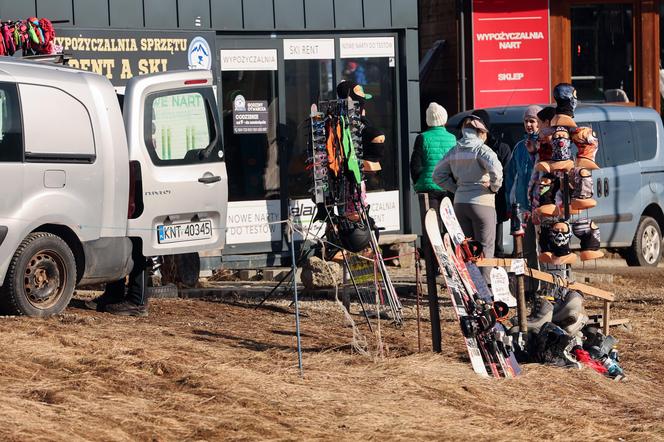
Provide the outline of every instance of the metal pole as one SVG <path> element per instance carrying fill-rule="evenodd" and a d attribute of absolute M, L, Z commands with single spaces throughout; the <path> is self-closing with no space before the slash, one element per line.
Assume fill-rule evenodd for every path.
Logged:
<path fill-rule="evenodd" d="M 465 14 L 464 10 L 465 4 L 464 0 L 459 0 L 458 4 L 459 12 L 459 27 L 460 33 L 459 37 L 460 47 L 460 81 L 461 89 L 460 93 L 461 105 L 461 111 L 465 111 L 467 108 L 466 85 L 466 56 L 465 52 L 466 48 L 465 29 Z"/>
<path fill-rule="evenodd" d="M 422 352 L 421 343 L 421 328 L 420 313 L 421 291 L 422 286 L 421 281 L 421 271 L 420 258 L 417 250 L 415 250 L 416 282 L 416 301 L 417 323 L 417 334 L 418 352 Z"/>
<path fill-rule="evenodd" d="M 302 358 L 300 327 L 299 304 L 297 286 L 297 270 L 295 256 L 295 248 L 294 231 L 291 225 L 290 232 L 290 239 L 292 266 L 292 281 L 295 307 L 296 325 L 297 350 L 298 352 L 298 364 L 301 377 L 304 377 Z"/>

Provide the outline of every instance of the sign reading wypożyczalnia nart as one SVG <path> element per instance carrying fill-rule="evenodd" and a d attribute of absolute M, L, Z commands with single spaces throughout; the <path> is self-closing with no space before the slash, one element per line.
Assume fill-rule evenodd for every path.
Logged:
<path fill-rule="evenodd" d="M 473 0 L 472 24 L 473 48 L 474 108 L 480 108 L 496 106 L 523 105 L 538 103 L 548 103 L 550 98 L 549 35 L 549 17 L 548 0 L 514 0 L 498 2 L 494 0 Z"/>
<path fill-rule="evenodd" d="M 214 43 L 215 34 L 210 32 L 182 32 L 105 30 L 74 30 L 62 29 L 57 32 L 56 44 L 61 45 L 65 53 L 72 56 L 69 66 L 95 72 L 105 76 L 116 86 L 125 86 L 128 80 L 135 76 L 158 72 L 187 69 L 212 69 L 215 59 L 215 51 L 211 48 Z"/>

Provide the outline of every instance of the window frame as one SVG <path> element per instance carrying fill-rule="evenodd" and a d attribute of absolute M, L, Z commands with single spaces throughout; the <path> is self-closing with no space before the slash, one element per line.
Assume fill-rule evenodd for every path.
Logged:
<path fill-rule="evenodd" d="M 18 151 L 12 153 L 17 154 L 17 159 L 6 161 L 0 161 L 0 164 L 19 163 L 25 163 L 25 137 L 23 113 L 20 90 L 19 91 L 18 83 L 9 81 L 0 81 L 0 87 L 6 92 L 5 86 L 12 89 L 17 102 L 18 116 L 18 122 L 20 133 L 20 143 L 18 147 Z"/>

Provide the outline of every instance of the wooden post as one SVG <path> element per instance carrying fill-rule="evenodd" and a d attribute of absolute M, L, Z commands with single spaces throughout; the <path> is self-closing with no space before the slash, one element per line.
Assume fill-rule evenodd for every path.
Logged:
<path fill-rule="evenodd" d="M 609 329 L 610 327 L 610 306 L 611 302 L 609 301 L 604 301 L 603 318 L 603 332 L 605 336 L 608 336 L 610 331 Z"/>
<path fill-rule="evenodd" d="M 528 332 L 527 321 L 527 313 L 525 295 L 525 286 L 524 275 L 522 274 L 516 276 L 517 288 L 517 308 L 519 324 L 519 331 L 525 334 Z M 523 259 L 523 236 L 519 235 L 513 235 L 514 245 L 515 257 Z"/>
<path fill-rule="evenodd" d="M 433 253 L 433 250 L 426 232 L 424 216 L 421 218 L 422 230 L 422 245 L 424 252 L 426 271 L 426 277 L 432 334 L 432 347 L 433 351 L 438 353 L 442 352 L 442 335 L 440 321 L 440 317 L 438 295 L 438 287 L 436 281 L 436 274 L 435 269 L 437 268 Z M 420 206 L 424 205 L 425 209 L 423 212 L 425 215 L 429 207 L 428 193 L 418 193 Z"/>

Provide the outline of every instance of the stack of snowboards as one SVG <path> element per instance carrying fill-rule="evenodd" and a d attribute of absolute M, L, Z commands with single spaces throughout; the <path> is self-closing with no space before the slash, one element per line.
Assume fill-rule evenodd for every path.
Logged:
<path fill-rule="evenodd" d="M 445 199 L 441 207 L 441 217 L 449 233 L 442 237 L 439 229 L 438 214 L 432 209 L 426 214 L 425 227 L 444 278 L 457 316 L 474 371 L 482 376 L 503 377 L 514 377 L 520 374 L 521 370 L 512 351 L 512 341 L 505 328 L 500 321 L 506 317 L 508 307 L 502 302 L 494 303 L 493 296 L 477 266 L 461 251 L 466 239 L 461 230 L 449 200 Z"/>

